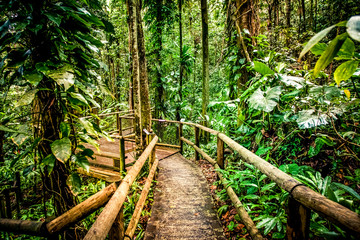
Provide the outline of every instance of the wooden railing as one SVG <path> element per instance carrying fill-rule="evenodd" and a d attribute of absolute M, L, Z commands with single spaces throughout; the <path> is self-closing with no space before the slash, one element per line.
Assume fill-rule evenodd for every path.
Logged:
<path fill-rule="evenodd" d="M 200 154 L 217 169 L 224 169 L 224 146 L 225 144 L 239 154 L 242 160 L 254 166 L 273 181 L 281 188 L 290 193 L 288 203 L 287 228 L 286 235 L 287 239 L 308 239 L 309 229 L 310 210 L 313 210 L 333 223 L 338 225 L 350 233 L 360 237 L 360 215 L 314 191 L 277 168 L 252 152 L 248 150 L 221 132 L 209 128 L 195 123 L 183 122 L 167 120 L 152 119 L 155 121 L 174 123 L 178 124 L 179 148 L 183 149 L 182 145 L 185 143 L 191 146 L 195 149 L 195 160 L 198 160 Z M 228 185 L 226 180 L 218 170 L 217 173 L 220 179 L 238 213 L 253 239 L 263 239 L 263 238 L 236 195 L 234 190 Z M 199 130 L 207 132 L 217 137 L 217 156 L 216 160 L 213 159 L 200 148 L 199 134 Z M 183 125 L 194 127 L 195 143 L 183 137 Z"/>
<path fill-rule="evenodd" d="M 105 239 L 108 234 L 111 239 L 124 239 L 126 235 L 128 239 L 132 239 L 148 194 L 153 179 L 158 165 L 158 160 L 155 156 L 155 146 L 158 140 L 157 136 L 151 133 L 147 136 L 147 140 L 148 145 L 141 155 L 120 183 L 113 183 L 55 219 L 48 223 L 42 222 L 23 220 L 8 219 L 0 218 L 0 231 L 12 232 L 37 236 L 45 236 L 50 237 L 64 230 L 83 219 L 104 205 L 103 210 L 87 234 L 84 239 Z M 126 231 L 124 230 L 123 206 L 131 186 L 145 163 L 148 158 L 150 171 L 140 197 L 136 205 L 135 210 Z"/>

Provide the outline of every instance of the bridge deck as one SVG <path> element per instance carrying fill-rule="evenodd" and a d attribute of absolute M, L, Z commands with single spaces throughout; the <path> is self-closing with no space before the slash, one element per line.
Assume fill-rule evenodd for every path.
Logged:
<path fill-rule="evenodd" d="M 145 240 L 160 239 L 225 239 L 209 192 L 206 180 L 198 166 L 192 162 L 186 159 L 181 154 L 176 154 L 162 159 L 159 163 L 159 171 L 158 184 L 154 191 L 154 203 L 152 207 L 152 213 L 146 229 Z"/>

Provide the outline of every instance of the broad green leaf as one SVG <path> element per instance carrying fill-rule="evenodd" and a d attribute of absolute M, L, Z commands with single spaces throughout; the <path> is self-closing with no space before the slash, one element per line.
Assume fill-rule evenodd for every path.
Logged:
<path fill-rule="evenodd" d="M 334 86 L 317 86 L 309 89 L 309 95 L 316 99 L 323 104 L 324 100 L 332 101 L 335 98 L 340 96 L 341 94 L 340 89 Z"/>
<path fill-rule="evenodd" d="M 351 60 L 341 64 L 335 71 L 334 74 L 334 79 L 337 84 L 340 85 L 341 81 L 345 81 L 349 79 L 355 72 L 358 66 L 360 61 L 356 60 Z"/>
<path fill-rule="evenodd" d="M 88 105 L 88 102 L 87 101 L 82 94 L 78 93 L 71 92 L 69 93 L 71 97 L 76 99 L 85 104 Z"/>
<path fill-rule="evenodd" d="M 60 137 L 69 137 L 71 129 L 70 130 L 70 125 L 64 122 L 61 122 L 60 127 L 60 131 L 62 136 Z"/>
<path fill-rule="evenodd" d="M 62 17 L 61 15 L 49 13 L 45 13 L 45 14 L 49 19 L 50 20 L 56 24 L 57 26 L 61 26 L 60 25 Z"/>
<path fill-rule="evenodd" d="M 270 69 L 267 65 L 261 62 L 256 61 L 252 61 L 254 62 L 254 69 L 257 73 L 258 72 L 263 75 L 274 75 L 275 73 L 274 71 Z"/>
<path fill-rule="evenodd" d="M 67 180 L 67 185 L 75 192 L 79 192 L 81 189 L 81 180 L 80 176 L 76 173 L 72 173 L 71 176 L 70 174 Z"/>
<path fill-rule="evenodd" d="M 280 80 L 288 86 L 295 87 L 297 89 L 299 89 L 304 88 L 305 82 L 305 78 L 301 77 L 285 75 L 282 74 Z"/>
<path fill-rule="evenodd" d="M 354 16 L 352 16 L 348 21 L 346 25 L 347 29 L 347 33 L 348 33 L 350 37 L 357 41 L 360 41 L 360 16 L 358 15 Z"/>
<path fill-rule="evenodd" d="M 53 79 L 60 85 L 64 85 L 65 91 L 66 91 L 74 84 L 75 80 L 75 76 L 71 67 L 69 66 L 65 66 L 61 68 L 60 69 L 51 71 L 47 76 Z"/>
<path fill-rule="evenodd" d="M 43 78 L 43 75 L 42 74 L 37 72 L 32 72 L 34 73 L 29 73 L 24 75 L 24 78 L 30 83 L 35 86 L 37 86 Z"/>
<path fill-rule="evenodd" d="M 248 100 L 250 107 L 259 110 L 267 112 L 271 112 L 275 107 L 276 106 L 278 101 L 279 101 L 279 97 L 282 91 L 281 86 L 275 86 L 277 87 L 269 88 L 264 92 L 259 88 L 254 92 Z"/>
<path fill-rule="evenodd" d="M 299 59 L 301 59 L 310 49 L 327 35 L 335 26 L 336 25 L 333 25 L 321 31 L 312 37 L 306 45 L 300 54 Z"/>
<path fill-rule="evenodd" d="M 312 47 L 310 51 L 316 56 L 318 56 L 322 54 L 325 50 L 327 48 L 327 44 L 323 43 L 318 43 L 316 44 Z"/>
<path fill-rule="evenodd" d="M 73 155 L 71 158 L 72 161 L 74 162 L 80 167 L 84 169 L 88 172 L 89 172 L 90 168 L 89 162 L 87 158 L 85 157 L 87 156 L 79 155 Z"/>
<path fill-rule="evenodd" d="M 0 125 L 0 131 L 15 133 L 26 134 L 28 134 L 20 129 L 18 130 L 17 130 L 9 128 L 4 125 Z"/>
<path fill-rule="evenodd" d="M 51 173 L 55 165 L 56 158 L 55 157 L 53 154 L 49 154 L 47 157 L 42 160 L 41 164 L 42 164 L 47 167 L 48 173 L 49 174 Z"/>
<path fill-rule="evenodd" d="M 15 107 L 18 107 L 27 105 L 31 104 L 34 99 L 36 94 L 39 90 L 40 89 L 32 89 L 34 90 L 27 91 L 20 99 L 15 105 Z"/>
<path fill-rule="evenodd" d="M 348 186 L 345 185 L 340 183 L 333 182 L 332 185 L 334 185 L 339 188 L 344 190 L 358 200 L 360 200 L 360 195 L 354 190 Z"/>
<path fill-rule="evenodd" d="M 260 146 L 258 150 L 257 150 L 255 154 L 259 156 L 261 156 L 265 154 L 271 149 L 273 148 L 271 147 Z"/>
<path fill-rule="evenodd" d="M 325 125 L 328 124 L 328 116 L 325 114 L 319 113 L 315 113 L 315 110 L 303 110 L 298 113 L 298 115 L 297 122 L 299 126 L 300 129 L 304 129 L 316 127 L 321 125 Z"/>
<path fill-rule="evenodd" d="M 349 38 L 347 38 L 341 47 L 336 57 L 334 58 L 337 60 L 347 60 L 352 59 L 355 52 L 355 45 L 353 41 Z"/>
<path fill-rule="evenodd" d="M 79 118 L 80 123 L 81 123 L 87 132 L 88 133 L 95 136 L 98 136 L 98 134 L 97 134 L 95 129 L 92 124 L 92 123 L 85 119 L 81 118 Z"/>
<path fill-rule="evenodd" d="M 57 159 L 62 162 L 65 162 L 70 158 L 71 154 L 71 142 L 69 138 L 67 137 L 55 141 L 51 144 L 51 148 L 52 152 L 56 158 Z"/>
<path fill-rule="evenodd" d="M 324 69 L 328 66 L 336 55 L 348 36 L 347 33 L 343 33 L 345 34 L 338 35 L 335 39 L 333 39 L 329 45 L 323 53 L 317 62 L 314 69 L 314 75 L 315 77 Z"/>

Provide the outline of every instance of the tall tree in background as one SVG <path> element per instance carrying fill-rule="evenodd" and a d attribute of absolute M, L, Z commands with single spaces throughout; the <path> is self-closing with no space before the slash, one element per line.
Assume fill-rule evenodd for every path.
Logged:
<path fill-rule="evenodd" d="M 144 130 L 151 131 L 151 114 L 149 94 L 148 85 L 148 80 L 146 60 L 145 53 L 145 43 L 143 29 L 142 25 L 141 10 L 141 1 L 135 0 L 128 0 L 127 3 L 128 7 L 129 21 L 130 41 L 133 64 L 132 66 L 133 74 L 132 73 L 133 81 L 133 85 L 135 116 L 135 128 L 136 138 L 135 138 L 138 152 L 144 148 L 146 143 Z"/>
<path fill-rule="evenodd" d="M 208 29 L 208 11 L 207 0 L 201 0 L 201 8 L 202 30 L 202 110 L 201 112 L 203 120 L 205 120 L 204 125 L 207 126 L 207 122 L 206 117 L 207 113 L 207 109 L 209 102 L 209 43 L 208 36 L 209 38 Z"/>
<path fill-rule="evenodd" d="M 181 117 L 181 113 L 180 115 L 181 109 L 182 98 L 183 78 L 183 41 L 182 22 L 182 1 L 184 0 L 178 0 L 179 20 L 179 54 L 180 60 L 179 79 L 179 86 L 178 90 L 179 100 L 176 106 L 176 120 L 179 121 L 180 121 Z"/>

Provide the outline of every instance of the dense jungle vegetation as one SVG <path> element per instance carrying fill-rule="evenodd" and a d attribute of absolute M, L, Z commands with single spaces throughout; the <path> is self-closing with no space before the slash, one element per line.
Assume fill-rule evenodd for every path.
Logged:
<path fill-rule="evenodd" d="M 143 122 L 138 122 L 137 132 L 151 127 L 145 122 L 151 118 L 195 122 L 220 131 L 309 187 L 360 214 L 360 67 L 360 6 L 357 0 L 232 0 L 187 1 L 157 0 L 0 0 L 0 167 L 1 217 L 6 217 L 4 193 L 11 187 L 8 183 L 20 178 L 23 198 L 18 211 L 13 211 L 14 219 L 47 221 L 63 213 L 105 187 L 105 182 L 76 173 L 77 168 L 89 169 L 89 160 L 94 154 L 85 144 L 97 145 L 97 138 L 111 139 L 109 132 L 114 123 L 110 118 L 98 119 L 97 114 L 136 109 L 140 102 Z M 286 202 L 289 194 L 279 188 L 257 169 L 241 161 L 237 153 L 230 153 L 227 158 L 227 168 L 221 171 L 234 189 L 262 233 L 270 239 L 285 239 L 287 211 L 282 207 Z M 224 190 L 218 187 L 219 215 L 223 222 L 228 239 L 249 239 L 248 235 L 237 215 L 230 217 L 231 207 Z M 316 213 L 312 213 L 310 238 L 315 239 L 355 239 L 352 235 L 324 219 Z M 95 212 L 73 228 L 60 235 L 61 239 L 82 238 L 97 217 Z M 137 183 L 132 186 L 132 192 L 125 205 L 125 218 L 128 223 L 142 187 Z M 177 141 L 175 129 L 163 131 L 154 124 L 153 128 L 162 142 L 173 143 Z M 210 155 L 216 156 L 216 140 L 202 132 L 201 140 Z M 39 237 L 0 232 L 0 239 L 39 239 Z M 143 237 L 144 225 L 138 225 L 137 240 Z M 146 141 L 141 137 L 137 141 L 138 149 L 142 149 Z M 193 150 L 186 146 L 185 156 L 193 158 Z"/>

